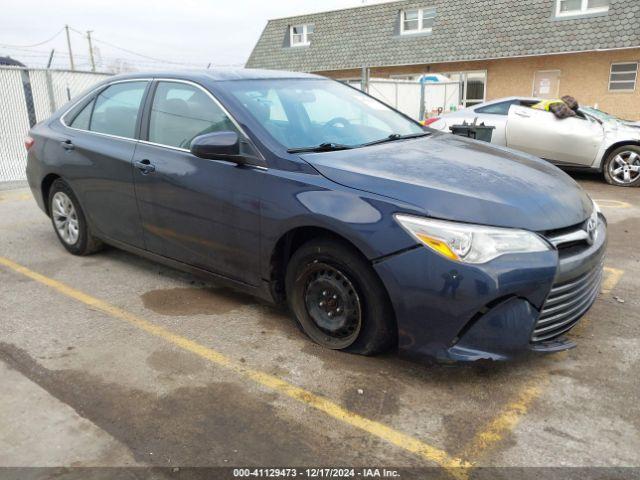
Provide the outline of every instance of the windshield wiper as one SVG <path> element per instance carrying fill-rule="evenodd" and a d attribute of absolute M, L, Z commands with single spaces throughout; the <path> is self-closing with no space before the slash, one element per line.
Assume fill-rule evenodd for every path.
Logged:
<path fill-rule="evenodd" d="M 429 132 L 420 132 L 422 133 L 409 134 L 405 135 L 397 134 L 392 134 L 385 138 L 366 143 L 359 145 L 359 147 L 363 147 L 386 143 L 399 140 L 403 140 L 422 137 L 427 136 L 432 134 Z"/>
<path fill-rule="evenodd" d="M 316 146 L 295 148 L 291 148 L 287 150 L 290 153 L 315 152 L 323 152 L 343 150 L 370 146 L 394 141 L 418 138 L 430 135 L 432 134 L 429 132 L 421 132 L 419 133 L 403 135 L 395 133 L 388 136 L 388 137 L 370 142 L 353 146 L 336 143 L 323 143 Z"/>
<path fill-rule="evenodd" d="M 344 150 L 354 148 L 351 146 L 337 143 L 325 142 L 327 143 L 322 143 L 316 146 L 305 147 L 293 148 L 288 149 L 287 152 L 292 153 L 315 152 L 324 152 Z"/>

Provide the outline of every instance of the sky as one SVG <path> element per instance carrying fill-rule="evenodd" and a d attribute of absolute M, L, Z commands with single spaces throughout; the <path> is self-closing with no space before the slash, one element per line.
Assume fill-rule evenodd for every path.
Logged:
<path fill-rule="evenodd" d="M 109 69 L 124 62 L 129 66 L 138 69 L 163 68 L 205 68 L 210 64 L 214 66 L 243 66 L 268 19 L 376 3 L 386 0 L 191 0 L 9 0 L 2 8 L 0 19 L 0 56 L 8 55 L 31 67 L 46 66 L 51 49 L 55 49 L 53 68 L 69 68 L 69 60 L 63 27 L 69 24 L 76 69 L 88 70 L 90 63 L 86 31 L 91 29 L 94 42 L 94 52 L 100 70 Z"/>

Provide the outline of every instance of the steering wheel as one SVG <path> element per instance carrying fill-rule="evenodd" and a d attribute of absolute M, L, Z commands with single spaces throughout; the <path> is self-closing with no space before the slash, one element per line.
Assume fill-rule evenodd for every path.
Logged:
<path fill-rule="evenodd" d="M 347 119 L 343 117 L 334 117 L 325 123 L 322 127 L 324 129 L 333 129 L 337 128 L 346 130 L 350 130 L 352 126 L 351 122 Z M 341 127 L 338 125 L 342 124 Z"/>

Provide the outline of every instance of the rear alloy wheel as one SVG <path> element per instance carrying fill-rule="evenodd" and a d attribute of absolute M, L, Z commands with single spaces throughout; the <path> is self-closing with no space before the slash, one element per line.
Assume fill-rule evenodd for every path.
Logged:
<path fill-rule="evenodd" d="M 607 182 L 613 185 L 629 187 L 640 185 L 640 147 L 632 146 L 624 146 L 615 150 L 608 158 L 604 166 L 604 175 Z"/>
<path fill-rule="evenodd" d="M 56 179 L 51 186 L 48 199 L 49 211 L 54 229 L 60 241 L 67 251 L 75 255 L 87 255 L 98 251 L 102 246 L 102 242 L 91 234 L 85 216 L 75 195 L 67 183 L 61 179 Z"/>
<path fill-rule="evenodd" d="M 79 238 L 79 229 L 77 213 L 73 204 L 67 194 L 62 191 L 58 191 L 52 196 L 51 209 L 52 219 L 58 235 L 64 244 L 72 246 L 76 244 Z"/>
<path fill-rule="evenodd" d="M 327 348 L 368 355 L 383 352 L 398 343 L 394 316 L 386 290 L 367 260 L 349 245 L 333 239 L 326 238 L 311 241 L 298 248 L 288 263 L 285 282 L 288 303 L 303 331 L 315 342 Z"/>

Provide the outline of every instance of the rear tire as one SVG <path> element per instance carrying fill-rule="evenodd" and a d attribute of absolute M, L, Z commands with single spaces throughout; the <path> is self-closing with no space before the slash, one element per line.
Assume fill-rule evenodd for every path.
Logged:
<path fill-rule="evenodd" d="M 397 345 L 397 330 L 393 310 L 384 287 L 373 269 L 362 255 L 346 243 L 327 238 L 310 241 L 303 245 L 293 254 L 287 267 L 285 283 L 288 304 L 303 331 L 315 342 L 327 348 L 365 355 L 371 355 L 383 352 Z"/>
<path fill-rule="evenodd" d="M 50 216 L 55 233 L 66 250 L 73 254 L 82 256 L 91 254 L 100 250 L 103 246 L 102 242 L 91 233 L 83 211 L 74 193 L 67 183 L 61 179 L 56 179 L 52 184 L 49 193 L 48 203 Z"/>
<path fill-rule="evenodd" d="M 640 186 L 640 147 L 632 145 L 627 145 L 614 150 L 608 157 L 603 166 L 604 179 L 611 185 L 626 187 L 635 187 Z"/>

